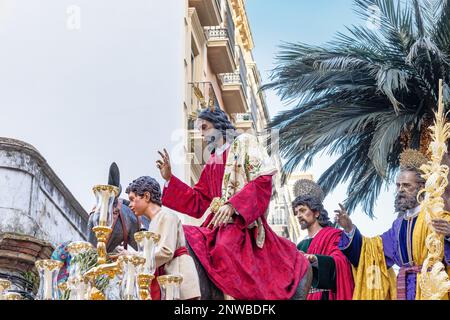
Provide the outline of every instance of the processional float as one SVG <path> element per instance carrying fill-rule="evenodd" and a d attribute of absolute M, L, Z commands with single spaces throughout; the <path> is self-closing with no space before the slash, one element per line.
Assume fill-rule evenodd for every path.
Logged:
<path fill-rule="evenodd" d="M 83 241 L 72 242 L 66 247 L 71 257 L 68 270 L 69 275 L 66 281 L 59 284 L 57 280 L 59 271 L 63 265 L 61 261 L 46 259 L 36 261 L 35 265 L 39 274 L 39 287 L 37 295 L 37 300 L 107 300 L 109 295 L 104 293 L 110 289 L 119 291 L 118 300 L 151 300 L 151 283 L 155 280 L 156 262 L 155 257 L 161 235 L 148 231 L 142 231 L 135 233 L 134 237 L 138 245 L 138 250 L 136 254 L 121 255 L 117 257 L 108 256 L 106 249 L 108 238 L 112 232 L 114 199 L 118 196 L 119 188 L 111 185 L 97 185 L 92 188 L 96 198 L 96 209 L 95 213 L 98 218 L 94 223 L 93 231 L 97 239 L 97 247 L 94 249 L 91 243 Z M 176 300 L 180 298 L 179 291 L 182 280 L 182 275 L 164 275 L 156 277 L 161 289 L 161 300 Z M 20 300 L 22 295 L 12 292 L 8 292 L 12 282 L 0 278 L 0 300 Z M 86 257 L 94 260 L 86 264 Z M 86 271 L 86 265 L 90 266 Z M 118 281 L 112 282 L 113 278 Z"/>

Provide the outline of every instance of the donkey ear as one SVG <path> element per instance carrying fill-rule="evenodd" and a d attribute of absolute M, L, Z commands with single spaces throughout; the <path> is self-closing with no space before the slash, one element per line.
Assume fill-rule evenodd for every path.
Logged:
<path fill-rule="evenodd" d="M 108 184 L 111 185 L 118 187 L 120 187 L 120 174 L 119 169 L 116 163 L 114 162 L 113 162 L 110 167 L 109 171 Z"/>

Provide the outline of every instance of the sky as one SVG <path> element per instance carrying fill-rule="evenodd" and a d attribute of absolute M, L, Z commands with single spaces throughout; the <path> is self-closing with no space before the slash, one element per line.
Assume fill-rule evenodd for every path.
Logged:
<path fill-rule="evenodd" d="M 278 51 L 278 46 L 284 42 L 300 42 L 315 45 L 322 45 L 332 39 L 336 32 L 346 32 L 346 26 L 365 23 L 353 11 L 353 0 L 246 0 L 246 8 L 255 44 L 255 48 L 253 53 L 264 82 L 269 81 L 270 71 L 275 65 L 275 57 Z M 354 224 L 367 236 L 374 236 L 385 232 L 391 225 L 396 216 L 394 214 L 394 189 L 392 185 L 387 190 L 383 189 L 376 204 L 374 212 L 376 216 L 373 220 L 367 217 L 359 206 L 356 211 L 350 213 Z M 335 214 L 334 210 L 339 209 L 338 204 L 346 199 L 346 185 L 341 185 L 328 195 L 325 201 L 325 207 L 332 218 Z M 267 101 L 269 112 L 272 117 L 281 111 L 290 109 L 290 106 L 281 101 L 274 91 L 266 91 Z M 335 159 L 324 155 L 315 159 L 312 167 L 309 171 L 316 181 Z"/>
<path fill-rule="evenodd" d="M 38 149 L 52 168 L 86 210 L 91 209 L 94 201 L 91 186 L 107 182 L 107 171 L 111 161 L 116 161 L 120 168 L 123 185 L 142 175 L 150 175 L 162 182 L 155 166 L 157 151 L 166 146 L 174 146 L 182 127 L 183 67 L 184 8 L 181 0 L 47 0 L 42 2 L 27 0 L 0 0 L 0 121 L 0 136 L 19 139 L 29 143 Z M 344 24 L 356 22 L 349 0 L 247 0 L 246 5 L 255 42 L 254 56 L 264 79 L 266 80 L 279 44 L 283 41 L 300 41 L 312 44 L 320 44 L 329 40 L 337 30 L 344 31 Z M 378 200 L 376 211 L 377 218 L 373 222 L 358 210 L 352 214 L 355 224 L 368 236 L 376 235 L 388 229 L 393 220 L 393 193 L 385 192 Z M 331 214 L 345 198 L 345 188 L 337 188 L 325 201 L 326 207 Z M 272 115 L 287 108 L 274 93 L 269 93 L 267 102 Z M 324 157 L 316 160 L 311 170 L 316 180 L 332 160 Z M 181 163 L 174 170 L 181 170 Z"/>
<path fill-rule="evenodd" d="M 54 171 L 86 210 L 91 210 L 95 200 L 91 186 L 107 183 L 109 165 L 114 161 L 119 165 L 123 189 L 133 180 L 142 175 L 150 175 L 162 181 L 155 164 L 158 157 L 157 150 L 175 145 L 172 136 L 182 128 L 183 66 L 183 26 L 184 9 L 179 0 L 94 0 L 0 0 L 0 136 L 18 139 L 33 145 L 43 156 Z M 174 165 L 176 173 L 179 167 Z"/>

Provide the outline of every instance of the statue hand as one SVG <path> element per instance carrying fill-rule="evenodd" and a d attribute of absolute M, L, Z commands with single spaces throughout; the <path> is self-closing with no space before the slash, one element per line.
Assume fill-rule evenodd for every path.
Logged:
<path fill-rule="evenodd" d="M 228 223 L 229 219 L 231 218 L 235 211 L 231 204 L 227 203 L 221 207 L 220 208 L 214 216 L 210 223 L 209 222 L 208 227 L 210 226 L 215 227 L 219 227 Z"/>
<path fill-rule="evenodd" d="M 337 210 L 333 211 L 336 212 L 335 222 L 336 222 L 343 228 L 345 232 L 349 233 L 351 232 L 353 228 L 353 224 L 346 210 L 343 205 L 339 203 L 340 209 L 341 210 Z"/>
<path fill-rule="evenodd" d="M 313 254 L 305 254 L 305 256 L 309 261 L 312 265 L 313 264 L 318 261 L 317 256 Z"/>
<path fill-rule="evenodd" d="M 170 160 L 170 158 L 168 153 L 165 148 L 164 151 L 164 155 L 162 152 L 158 151 L 162 159 L 156 161 L 157 165 L 157 167 L 160 171 L 162 178 L 168 182 L 171 179 L 172 175 Z"/>
<path fill-rule="evenodd" d="M 446 237 L 450 237 L 450 222 L 447 221 L 443 219 L 433 219 L 432 221 L 432 225 L 436 232 L 445 236 Z"/>

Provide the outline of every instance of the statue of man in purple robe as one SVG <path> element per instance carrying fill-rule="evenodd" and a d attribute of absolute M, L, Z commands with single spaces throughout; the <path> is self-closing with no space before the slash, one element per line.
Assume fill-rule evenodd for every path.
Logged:
<path fill-rule="evenodd" d="M 422 252 L 415 252 L 414 248 L 417 249 L 418 237 L 422 237 L 419 230 L 415 231 L 418 221 L 422 214 L 420 205 L 417 198 L 419 191 L 424 187 L 425 181 L 421 176 L 420 165 L 427 162 L 427 158 L 417 151 L 408 150 L 401 161 L 400 172 L 396 181 L 396 194 L 394 206 L 398 216 L 390 229 L 381 235 L 384 256 L 387 270 L 395 264 L 400 268 L 397 278 L 397 300 L 416 300 L 416 292 L 417 273 L 421 272 Z M 339 247 L 348 258 L 354 267 L 358 267 L 360 259 L 363 237 L 358 229 L 352 222 L 344 207 L 340 204 L 340 210 L 336 210 L 336 221 L 344 230 L 340 239 Z M 444 234 L 444 263 L 448 268 L 450 264 L 450 222 L 440 219 L 434 219 L 431 224 L 438 234 Z M 423 238 L 423 244 L 420 249 L 426 246 Z"/>

